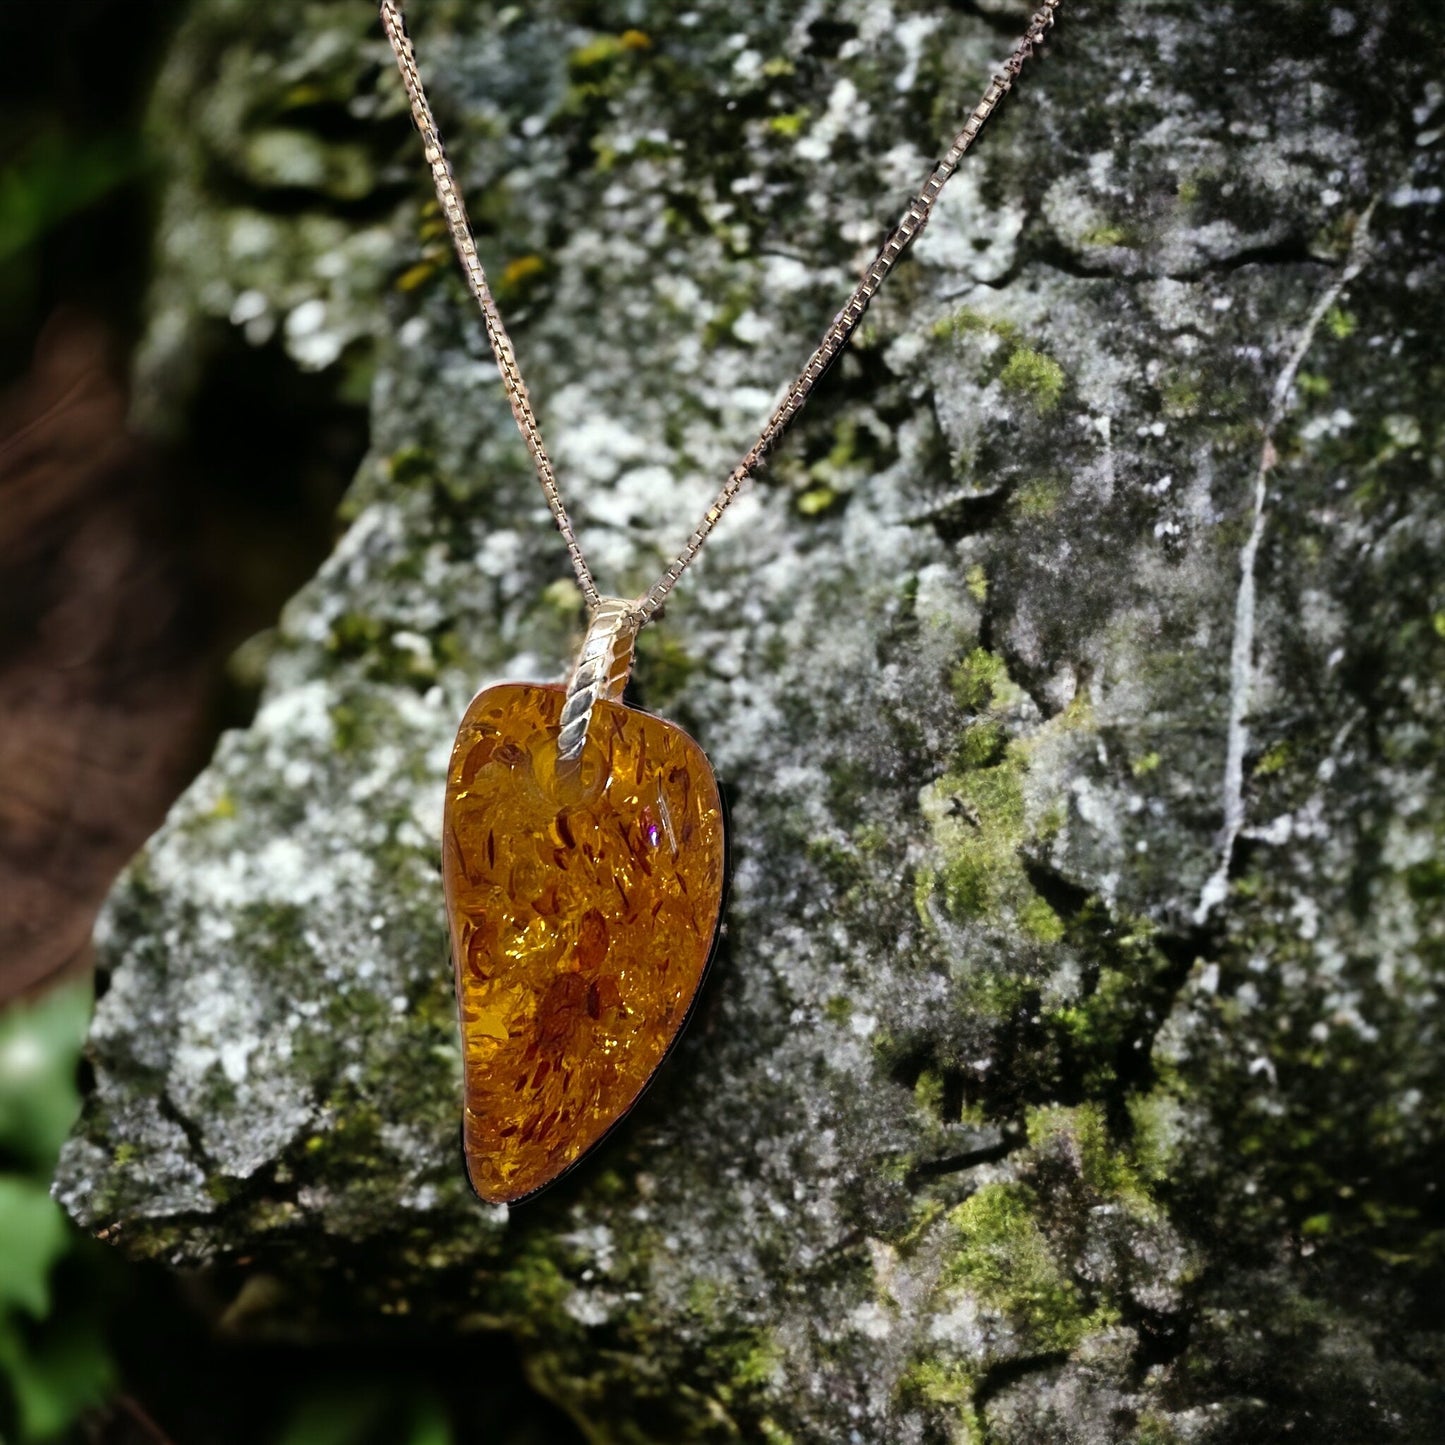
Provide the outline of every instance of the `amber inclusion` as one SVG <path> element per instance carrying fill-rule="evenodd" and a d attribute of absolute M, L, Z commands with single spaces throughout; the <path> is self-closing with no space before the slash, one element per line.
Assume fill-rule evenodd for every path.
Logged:
<path fill-rule="evenodd" d="M 716 782 L 701 748 L 675 725 L 616 702 L 598 701 L 578 768 L 558 772 L 556 736 L 566 690 L 560 686 L 503 684 L 479 693 L 463 718 L 451 759 L 444 812 L 443 869 L 456 975 L 464 1060 L 464 1152 L 473 1187 L 486 1201 L 513 1203 L 550 1183 L 589 1150 L 635 1102 L 678 1034 L 705 973 L 721 906 L 724 872 L 723 818 Z"/>

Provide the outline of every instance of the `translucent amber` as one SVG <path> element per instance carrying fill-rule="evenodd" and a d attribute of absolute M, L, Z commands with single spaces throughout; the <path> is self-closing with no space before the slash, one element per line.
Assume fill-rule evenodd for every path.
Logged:
<path fill-rule="evenodd" d="M 443 865 L 462 1031 L 465 1081 L 464 1148 L 472 1185 L 489 1202 L 513 1202 L 546 1185 L 579 1159 L 635 1102 L 681 1029 L 707 966 L 721 904 L 724 869 L 723 819 L 715 778 L 701 750 L 679 727 L 616 702 L 598 702 L 578 771 L 558 774 L 556 739 L 564 692 L 560 686 L 504 684 L 478 694 L 465 715 L 453 750 L 444 813 Z"/>

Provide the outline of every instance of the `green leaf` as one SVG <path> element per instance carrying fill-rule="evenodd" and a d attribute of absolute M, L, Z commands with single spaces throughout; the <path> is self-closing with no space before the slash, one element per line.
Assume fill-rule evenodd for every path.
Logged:
<path fill-rule="evenodd" d="M 452 1445 L 453 1437 L 445 1409 L 434 1395 L 381 1386 L 340 1386 L 333 1383 L 310 1394 L 295 1411 L 276 1445 L 395 1445 Z"/>
<path fill-rule="evenodd" d="M 55 226 L 139 174 L 145 162 L 140 140 L 131 135 L 112 135 L 80 142 L 56 131 L 39 135 L 21 161 L 0 172 L 0 262 L 42 239 Z"/>
<path fill-rule="evenodd" d="M 418 1401 L 411 1415 L 409 1432 L 405 1437 L 405 1445 L 453 1445 L 453 1437 L 449 1421 L 441 1402 L 431 1396 Z"/>
<path fill-rule="evenodd" d="M 315 1393 L 303 1401 L 294 1413 L 288 1427 L 281 1436 L 278 1445 L 355 1445 L 364 1439 L 369 1426 L 384 1405 L 384 1399 L 378 1390 L 364 1388 L 346 1391 L 332 1387 Z"/>
<path fill-rule="evenodd" d="M 81 1317 L 47 1325 L 32 1344 L 13 1321 L 0 1320 L 0 1368 L 13 1395 L 18 1420 L 20 1445 L 37 1445 L 54 1439 L 85 1410 L 104 1401 L 116 1384 L 116 1375 L 99 1318 Z"/>
<path fill-rule="evenodd" d="M 46 1178 L 52 1172 L 61 1145 L 75 1119 L 80 1104 L 75 1073 L 91 1010 L 91 990 L 88 982 L 57 987 L 33 1004 L 17 1004 L 0 1013 L 0 1151 L 6 1151 Z"/>
<path fill-rule="evenodd" d="M 10 1308 L 20 1308 L 41 1319 L 50 1309 L 49 1276 L 53 1263 L 65 1253 L 70 1243 L 68 1226 L 61 1211 L 42 1186 L 26 1179 L 0 1174 L 0 1314 Z"/>

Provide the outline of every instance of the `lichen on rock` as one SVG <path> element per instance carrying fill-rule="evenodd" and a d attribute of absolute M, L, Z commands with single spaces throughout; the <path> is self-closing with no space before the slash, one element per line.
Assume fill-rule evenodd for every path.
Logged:
<path fill-rule="evenodd" d="M 641 650 L 635 689 L 704 744 L 730 801 L 733 861 L 726 944 L 691 1031 L 646 1100 L 591 1164 L 513 1218 L 469 1199 L 457 1155 L 458 1058 L 436 853 L 442 782 L 454 725 L 479 681 L 560 676 L 580 622 L 575 593 L 438 225 L 383 42 L 361 7 L 194 0 L 156 97 L 175 167 L 160 218 L 158 281 L 138 370 L 148 418 L 164 424 L 216 325 L 371 392 L 372 440 L 335 554 L 286 609 L 256 720 L 230 736 L 116 889 L 103 921 L 93 1085 L 56 1188 L 77 1219 L 174 1264 L 250 1259 L 294 1282 L 345 1278 L 347 1305 L 500 1324 L 523 1339 L 533 1379 L 606 1440 L 1426 1439 L 1441 1416 L 1441 1211 L 1445 614 L 1441 335 L 1442 22 L 1409 4 L 1064 5 L 1058 29 L 763 480 L 737 504 Z M 487 13 L 415 0 L 412 29 L 585 546 L 609 592 L 643 589 L 684 536 L 1024 17 L 1002 0 L 971 12 L 864 0 L 828 7 L 514 7 Z"/>

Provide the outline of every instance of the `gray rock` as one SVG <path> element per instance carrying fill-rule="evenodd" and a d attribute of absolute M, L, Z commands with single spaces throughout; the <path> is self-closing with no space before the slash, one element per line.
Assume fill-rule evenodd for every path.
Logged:
<path fill-rule="evenodd" d="M 231 735 L 114 892 L 101 929 L 106 991 L 90 1037 L 96 1079 L 56 1188 L 77 1219 L 175 1265 L 252 1258 L 307 1292 L 345 1269 L 347 1307 L 500 1324 L 523 1339 L 533 1378 L 605 1440 L 1040 1441 L 1429 1440 L 1441 1425 L 1441 1050 L 1445 474 L 1441 459 L 1443 20 L 1426 4 L 1074 4 L 764 480 L 734 510 L 641 649 L 636 694 L 703 742 L 729 794 L 734 867 L 725 946 L 694 1027 L 648 1097 L 592 1163 L 512 1219 L 465 1193 L 457 1147 L 458 1065 L 436 849 L 443 768 L 458 715 L 480 679 L 561 676 L 581 620 L 576 595 L 434 216 L 387 52 L 367 7 L 195 0 L 158 87 L 157 124 L 173 159 L 140 381 L 141 415 L 165 427 L 223 321 L 243 346 L 279 337 L 295 363 L 371 389 L 372 439 L 335 553 L 286 610 L 254 725 Z M 585 545 L 608 591 L 645 588 L 686 532 L 1022 22 L 1017 6 L 837 5 L 616 5 L 596 32 L 560 3 L 483 13 L 417 0 L 412 27 Z"/>

